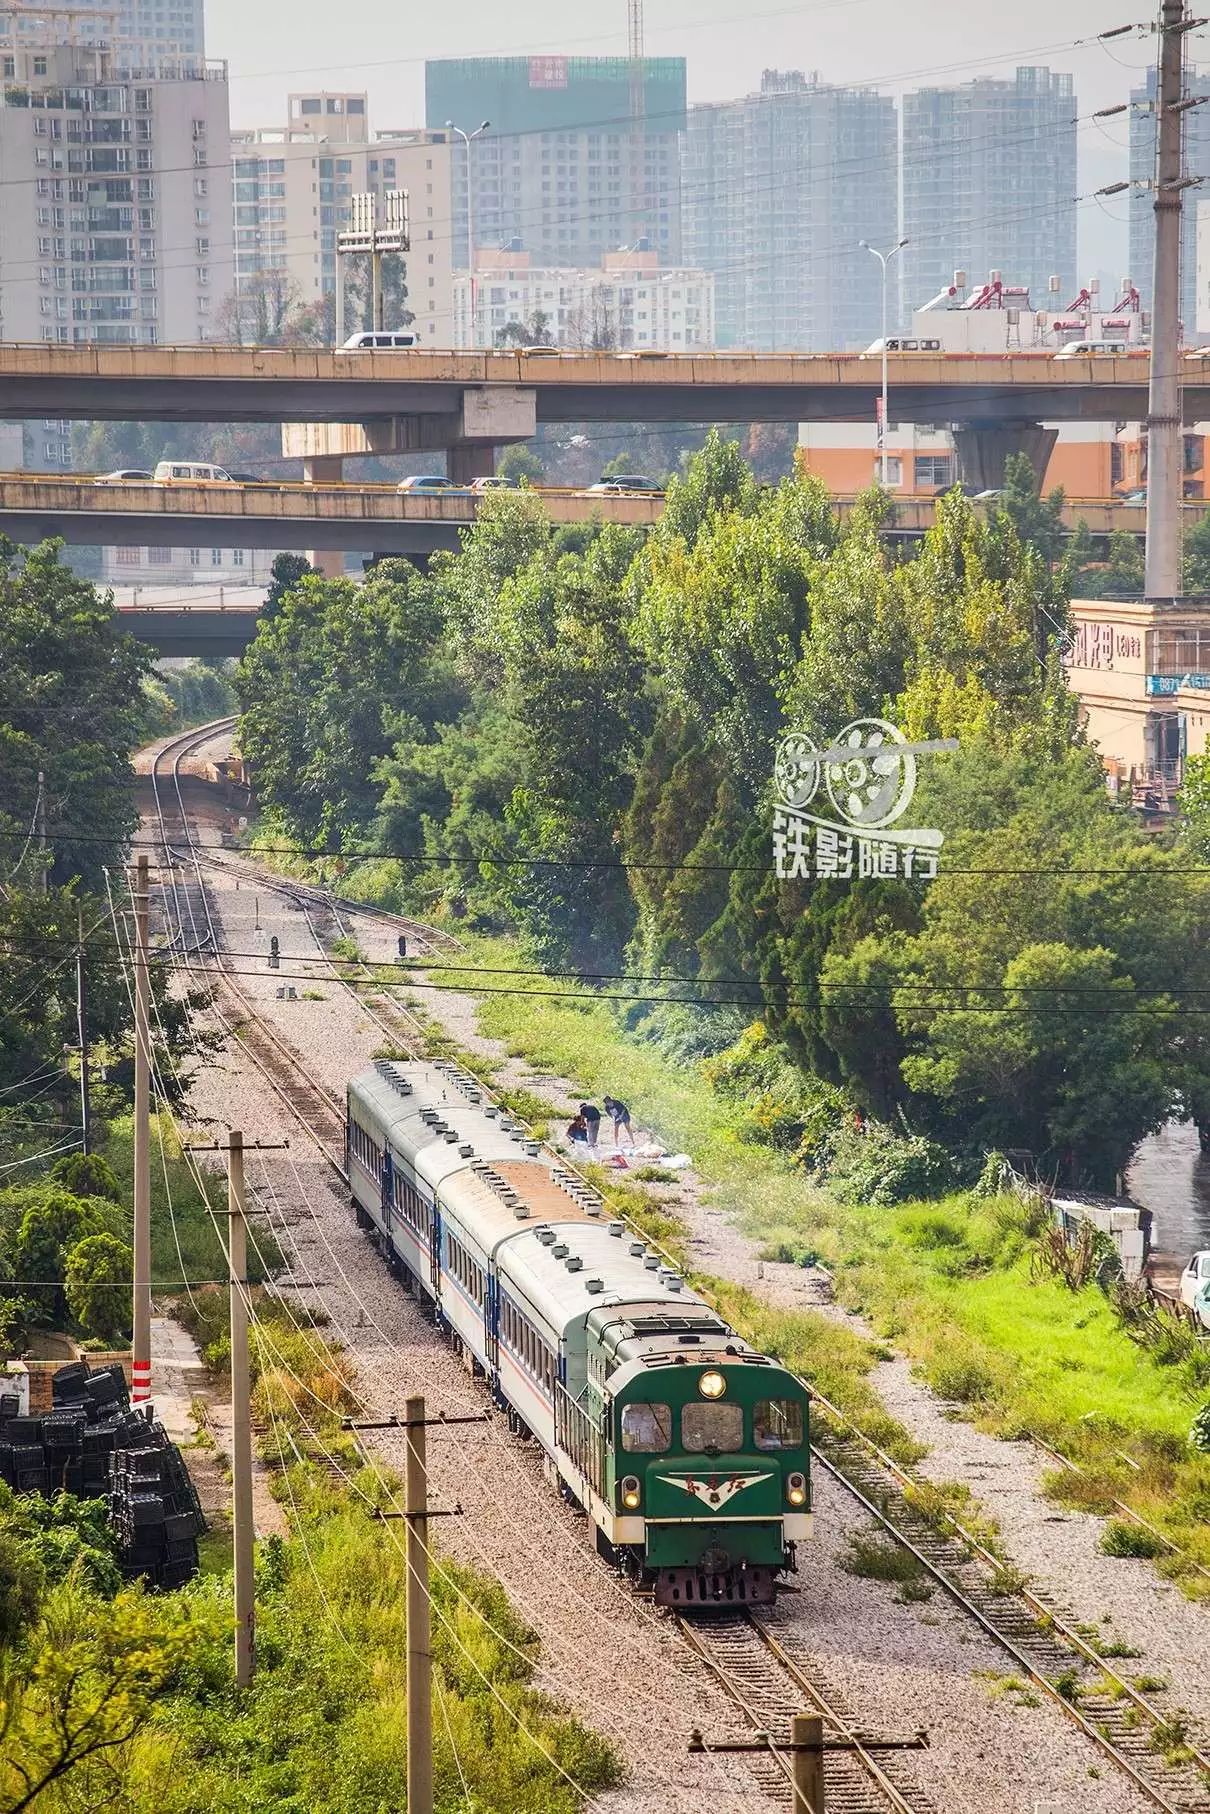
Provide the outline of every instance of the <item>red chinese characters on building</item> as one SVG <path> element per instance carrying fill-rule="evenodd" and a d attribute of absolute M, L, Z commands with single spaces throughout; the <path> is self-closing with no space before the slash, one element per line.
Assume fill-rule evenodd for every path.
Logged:
<path fill-rule="evenodd" d="M 548 56 L 546 57 L 530 57 L 529 62 L 529 85 L 531 89 L 565 89 L 568 85 L 568 59 L 564 56 Z"/>

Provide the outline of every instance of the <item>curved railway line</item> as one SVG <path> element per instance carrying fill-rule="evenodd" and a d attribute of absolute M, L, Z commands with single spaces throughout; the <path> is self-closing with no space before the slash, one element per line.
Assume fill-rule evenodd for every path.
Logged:
<path fill-rule="evenodd" d="M 873 1443 L 836 1407 L 809 1387 L 817 1412 L 813 1458 L 1011 1660 L 1016 1670 L 1067 1716 L 1149 1805 L 1169 1814 L 1210 1814 L 1210 1754 L 1199 1748 L 1182 1718 L 1166 1713 L 1117 1671 L 1062 1611 L 1019 1582 L 974 1534 L 944 1512 L 934 1522 L 914 1506 L 911 1495 L 924 1484 Z M 378 995 L 378 1013 L 328 958 L 318 917 L 327 913 L 343 933 L 342 913 L 355 913 L 404 930 L 418 952 L 460 948 L 457 940 L 407 918 L 351 902 L 200 847 L 189 823 L 181 786 L 181 760 L 235 722 L 215 721 L 166 744 L 152 760 L 151 780 L 159 836 L 170 868 L 175 928 L 170 928 L 169 949 L 180 951 L 193 975 L 217 984 L 234 1016 L 218 1011 L 273 1091 L 343 1180 L 344 1103 L 312 1077 L 305 1060 L 284 1040 L 230 971 L 210 911 L 202 867 L 212 867 L 291 898 L 299 908 L 332 978 L 390 1039 L 422 1055 L 426 1029 L 397 1002 Z M 784 1806 L 789 1790 L 789 1761 L 782 1750 L 791 1715 L 805 1710 L 822 1716 L 826 1736 L 844 1739 L 851 1748 L 826 1754 L 828 1814 L 936 1814 L 936 1805 L 919 1784 L 916 1767 L 900 1753 L 876 1754 L 874 1743 L 813 1661 L 793 1656 L 777 1608 L 762 1612 L 729 1611 L 695 1622 L 674 1614 L 686 1644 L 725 1692 L 751 1731 L 769 1734 L 769 1750 L 747 1764 L 764 1790 Z M 161 765 L 171 757 L 172 799 L 165 810 Z M 376 981 L 368 964 L 364 981 Z"/>

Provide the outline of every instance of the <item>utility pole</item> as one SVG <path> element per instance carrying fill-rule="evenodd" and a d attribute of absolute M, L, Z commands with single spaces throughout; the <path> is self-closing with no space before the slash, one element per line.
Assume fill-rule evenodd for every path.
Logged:
<path fill-rule="evenodd" d="M 90 1151 L 91 1137 L 89 1086 L 88 1011 L 82 903 L 78 909 L 77 983 L 77 1031 L 80 1059 L 80 1095 L 82 1150 L 86 1156 Z"/>
<path fill-rule="evenodd" d="M 38 848 L 41 860 L 39 866 L 39 889 L 43 895 L 47 894 L 49 885 L 47 851 L 46 801 L 44 773 L 40 768 L 37 775 L 36 819 L 38 838 Z"/>
<path fill-rule="evenodd" d="M 431 1609 L 429 1579 L 425 1401 L 422 1395 L 408 1398 L 405 1405 L 406 1464 L 405 1469 L 407 1674 L 407 1814 L 433 1814 Z"/>
<path fill-rule="evenodd" d="M 881 268 L 881 402 L 876 441 L 879 458 L 879 481 L 884 492 L 888 487 L 888 462 L 887 439 L 889 430 L 888 413 L 888 286 L 890 261 L 909 243 L 907 237 L 902 237 L 896 245 L 885 253 L 863 240 L 858 243 L 878 260 Z"/>
<path fill-rule="evenodd" d="M 1184 0 L 1162 0 L 1156 92 L 1157 151 L 1154 187 L 1155 232 L 1148 409 L 1148 462 L 1146 516 L 1145 593 L 1148 599 L 1179 596 L 1181 588 L 1182 421 L 1180 371 L 1180 281 L 1182 202 L 1183 63 L 1186 22 Z"/>
<path fill-rule="evenodd" d="M 255 1672 L 255 1640 L 254 1523 L 252 1481 L 249 1334 L 249 1310 L 243 1136 L 240 1130 L 230 1129 L 226 1145 L 190 1146 L 189 1153 L 226 1152 L 228 1172 L 228 1255 L 231 1368 L 234 1608 L 235 1618 L 235 1678 L 237 1688 L 248 1688 Z M 281 1145 L 255 1142 L 254 1151 L 284 1150 Z"/>
<path fill-rule="evenodd" d="M 371 263 L 371 330 L 382 331 L 385 323 L 382 272 L 382 259 L 385 254 L 401 254 L 409 250 L 407 191 L 392 190 L 384 193 L 385 225 L 379 225 L 377 214 L 377 196 L 372 192 L 355 194 L 350 199 L 350 218 L 348 227 L 339 232 L 336 240 L 338 345 L 344 331 L 340 261 L 350 255 L 369 255 Z"/>
<path fill-rule="evenodd" d="M 250 1685 L 255 1669 L 254 1529 L 252 1491 L 247 1256 L 242 1132 L 232 1129 L 228 1138 L 228 1182 L 232 1444 L 234 1585 L 236 1684 L 241 1689 Z"/>
<path fill-rule="evenodd" d="M 691 1731 L 688 1747 L 689 1754 L 711 1753 L 766 1754 L 782 1759 L 789 1756 L 793 1814 L 825 1814 L 824 1757 L 826 1753 L 860 1751 L 864 1756 L 894 1750 L 918 1750 L 928 1748 L 928 1735 L 922 1731 L 909 1738 L 876 1738 L 844 1736 L 825 1738 L 822 1718 L 817 1715 L 800 1714 L 792 1717 L 789 1743 L 771 1738 L 768 1732 L 760 1731 L 747 1740 L 718 1740 L 707 1744 L 700 1730 Z"/>
<path fill-rule="evenodd" d="M 150 1069 L 149 877 L 148 856 L 145 851 L 138 854 L 134 903 L 135 931 L 135 1013 L 133 1207 L 133 1312 L 132 1403 L 146 1403 L 151 1397 L 151 1303 L 149 1095 Z"/>
<path fill-rule="evenodd" d="M 793 1800 L 793 1814 L 825 1814 L 823 1756 L 823 1721 L 819 1716 L 795 1715 L 791 1721 Z"/>

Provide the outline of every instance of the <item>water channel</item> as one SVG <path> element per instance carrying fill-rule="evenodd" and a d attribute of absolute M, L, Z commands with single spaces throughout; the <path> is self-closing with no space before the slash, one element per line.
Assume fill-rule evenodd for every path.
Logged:
<path fill-rule="evenodd" d="M 1183 1264 L 1194 1250 L 1210 1247 L 1210 1156 L 1201 1152 L 1197 1129 L 1192 1123 L 1172 1122 L 1142 1142 L 1126 1176 L 1129 1198 L 1154 1214 L 1154 1246 L 1157 1253 L 1175 1257 Z"/>

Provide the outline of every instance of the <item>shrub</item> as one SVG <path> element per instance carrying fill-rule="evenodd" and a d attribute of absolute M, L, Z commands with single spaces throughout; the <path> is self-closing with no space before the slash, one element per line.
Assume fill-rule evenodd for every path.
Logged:
<path fill-rule="evenodd" d="M 116 1203 L 122 1202 L 122 1192 L 112 1168 L 104 1158 L 96 1154 L 85 1154 L 76 1152 L 62 1157 L 51 1168 L 50 1177 L 61 1184 L 74 1196 L 106 1198 Z"/>
<path fill-rule="evenodd" d="M 110 1341 L 129 1336 L 131 1316 L 132 1250 L 126 1243 L 106 1232 L 85 1237 L 71 1248 L 66 1261 L 66 1301 L 72 1316 L 86 1335 Z"/>
<path fill-rule="evenodd" d="M 968 1404 L 991 1396 L 995 1386 L 995 1380 L 989 1369 L 973 1356 L 956 1351 L 935 1357 L 926 1367 L 926 1377 L 933 1390 L 942 1398 L 959 1404 Z"/>
<path fill-rule="evenodd" d="M 931 1597 L 931 1585 L 917 1558 L 899 1544 L 878 1536 L 850 1533 L 847 1538 L 848 1549 L 837 1558 L 839 1565 L 848 1572 L 858 1577 L 899 1584 L 903 1599 L 921 1600 Z"/>
<path fill-rule="evenodd" d="M 843 1201 L 887 1208 L 902 1202 L 938 1196 L 954 1188 L 956 1180 L 953 1160 L 945 1148 L 921 1136 L 901 1136 L 884 1127 L 869 1123 L 864 1134 L 846 1128 L 836 1139 L 824 1172 L 829 1186 Z"/>
<path fill-rule="evenodd" d="M 1190 1431 L 1190 1443 L 1199 1453 L 1210 1454 L 1210 1400 L 1195 1414 Z"/>
<path fill-rule="evenodd" d="M 1167 1547 L 1163 1540 L 1144 1526 L 1120 1519 L 1110 1519 L 1100 1538 L 1099 1547 L 1103 1553 L 1112 1557 L 1127 1558 L 1154 1559 L 1166 1553 Z"/>

